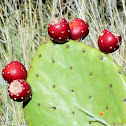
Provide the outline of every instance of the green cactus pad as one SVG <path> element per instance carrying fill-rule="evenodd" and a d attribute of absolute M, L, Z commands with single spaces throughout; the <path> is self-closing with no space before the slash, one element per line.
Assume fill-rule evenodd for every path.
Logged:
<path fill-rule="evenodd" d="M 28 104 L 24 108 L 24 112 L 26 121 L 29 126 L 92 126 L 117 126 L 126 125 L 126 78 L 124 73 L 122 69 L 116 64 L 114 60 L 107 55 L 94 48 L 92 48 L 82 43 L 70 40 L 70 41 L 64 44 L 54 44 L 50 41 L 44 43 L 40 46 L 32 60 L 32 65 L 30 70 L 28 74 L 27 82 L 32 86 L 32 98 Z"/>

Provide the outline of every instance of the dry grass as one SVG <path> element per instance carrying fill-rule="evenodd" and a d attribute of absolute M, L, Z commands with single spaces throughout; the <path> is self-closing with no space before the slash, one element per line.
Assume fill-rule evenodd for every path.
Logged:
<path fill-rule="evenodd" d="M 27 70 L 29 70 L 32 58 L 36 50 L 40 44 L 48 39 L 47 26 L 50 20 L 56 17 L 60 16 L 64 17 L 69 21 L 75 17 L 79 17 L 83 19 L 89 23 L 90 27 L 90 32 L 87 38 L 85 38 L 82 42 L 93 47 L 98 48 L 97 41 L 99 35 L 103 29 L 107 28 L 117 34 L 121 34 L 123 39 L 121 47 L 115 53 L 109 54 L 125 71 L 126 57 L 125 47 L 126 41 L 126 5 L 125 0 L 119 0 L 121 1 L 113 0 L 98 0 L 82 0 L 71 0 L 67 2 L 63 2 L 66 0 L 48 0 L 44 3 L 42 3 L 42 0 L 22 0 L 22 4 L 18 4 L 20 0 L 6 0 L 0 2 L 0 71 L 8 63 L 13 60 L 17 60 L 21 62 L 26 66 Z M 7 90 L 7 83 L 3 79 L 1 74 L 0 77 L 0 126 L 25 126 L 25 122 L 22 107 L 22 103 L 18 103 L 14 102 L 8 97 Z M 119 6 L 118 2 L 120 2 L 120 8 L 117 7 Z"/>

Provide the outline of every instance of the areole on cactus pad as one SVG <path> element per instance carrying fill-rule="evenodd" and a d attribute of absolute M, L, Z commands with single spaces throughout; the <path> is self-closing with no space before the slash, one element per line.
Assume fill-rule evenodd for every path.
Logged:
<path fill-rule="evenodd" d="M 126 123 L 126 78 L 124 73 L 122 69 L 116 64 L 114 60 L 107 55 L 94 48 L 92 48 L 80 42 L 76 42 L 71 39 L 68 43 L 62 44 L 54 44 L 50 41 L 43 43 L 38 49 L 33 59 L 31 64 L 31 68 L 28 74 L 27 82 L 31 85 L 32 89 L 32 98 L 29 102 L 24 108 L 24 112 L 26 121 L 29 126 L 91 126 L 89 125 L 96 126 L 119 126 Z"/>

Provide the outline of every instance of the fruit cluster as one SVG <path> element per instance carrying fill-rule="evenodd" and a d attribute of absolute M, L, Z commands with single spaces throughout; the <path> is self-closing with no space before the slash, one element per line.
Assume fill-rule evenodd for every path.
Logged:
<path fill-rule="evenodd" d="M 84 39 L 89 33 L 89 27 L 88 23 L 79 18 L 76 18 L 72 20 L 72 21 L 68 23 L 64 18 L 59 17 L 51 21 L 48 26 L 48 33 L 51 38 L 52 41 L 59 44 L 62 44 L 66 42 L 70 39 L 78 41 Z M 2 71 L 3 78 L 9 83 L 8 90 L 9 97 L 16 101 L 20 102 L 22 101 L 26 101 L 31 95 L 31 86 L 25 81 L 27 77 L 27 72 L 25 67 L 24 66 L 24 65 L 17 61 L 13 61 L 7 65 Z M 106 29 L 102 31 L 102 32 L 98 39 L 98 44 L 100 51 L 104 52 L 105 53 L 111 53 L 118 49 L 121 44 L 122 37 L 120 36 L 122 35 L 115 35 L 111 32 L 108 30 Z"/>
<path fill-rule="evenodd" d="M 81 19 L 77 18 L 73 19 L 69 24 L 64 18 L 58 17 L 60 18 L 57 18 L 51 21 L 48 26 L 48 33 L 51 38 L 51 40 L 55 41 L 57 43 L 64 43 L 70 39 L 75 40 L 80 40 L 84 38 L 88 35 L 89 31 L 89 27 L 88 23 L 87 23 Z"/>
<path fill-rule="evenodd" d="M 15 101 L 22 102 L 20 101 L 25 101 L 30 98 L 31 94 L 31 86 L 25 81 L 27 77 L 27 71 L 23 64 L 17 61 L 12 61 L 12 62 L 5 66 L 5 67 L 2 71 L 3 78 L 9 83 L 8 89 L 8 93 L 11 99 L 13 99 Z"/>
<path fill-rule="evenodd" d="M 64 18 L 58 17 L 60 18 L 57 18 L 51 21 L 48 26 L 48 33 L 51 38 L 51 40 L 55 42 L 55 43 L 59 43 L 59 44 L 67 42 L 69 39 L 76 40 L 81 40 L 85 38 L 89 33 L 89 27 L 88 23 L 87 23 L 81 19 L 79 18 L 77 18 L 73 19 L 69 24 Z M 122 37 L 120 36 L 122 35 L 115 35 L 111 32 L 109 30 L 105 29 L 105 31 L 104 29 L 98 39 L 98 44 L 100 51 L 104 52 L 105 53 L 111 53 L 118 49 L 121 44 Z"/>

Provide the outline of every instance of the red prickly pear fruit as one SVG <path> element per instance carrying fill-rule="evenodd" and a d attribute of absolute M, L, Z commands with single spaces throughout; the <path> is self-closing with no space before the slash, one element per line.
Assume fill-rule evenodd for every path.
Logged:
<path fill-rule="evenodd" d="M 12 100 L 16 101 L 20 102 L 25 101 L 29 99 L 31 95 L 31 86 L 24 80 L 23 80 L 17 79 L 19 80 L 14 80 L 9 84 L 8 89 L 8 93 L 11 99 L 14 99 Z"/>
<path fill-rule="evenodd" d="M 102 33 L 99 37 L 98 41 L 98 45 L 100 50 L 101 51 L 105 53 L 111 53 L 117 50 L 121 44 L 122 37 L 120 36 L 122 35 L 115 35 L 111 32 L 108 30 L 106 29 L 102 31 Z"/>
<path fill-rule="evenodd" d="M 83 39 L 88 35 L 89 31 L 89 27 L 88 23 L 87 23 L 81 19 L 77 18 L 73 19 L 69 24 L 70 28 L 71 38 L 73 40 L 79 40 Z"/>
<path fill-rule="evenodd" d="M 65 19 L 60 17 L 58 18 L 57 18 L 51 21 L 48 26 L 48 33 L 51 38 L 51 40 L 52 40 L 57 43 L 62 44 L 60 43 L 65 43 L 70 37 L 70 30 L 69 25 Z"/>
<path fill-rule="evenodd" d="M 7 65 L 5 67 L 2 71 L 2 75 L 5 80 L 9 83 L 13 81 L 14 80 L 18 79 L 22 79 L 26 80 L 27 76 L 27 72 L 25 66 L 21 63 L 17 61 L 13 61 L 11 62 Z"/>

